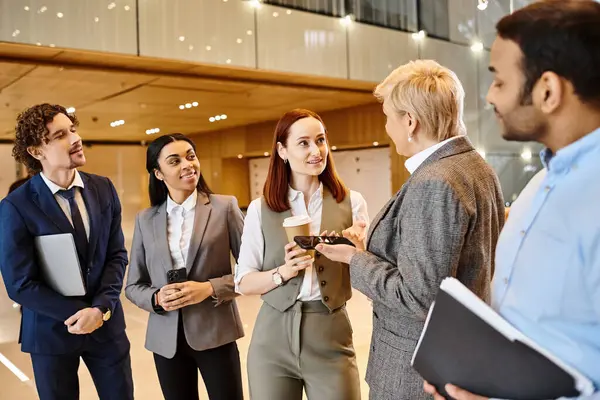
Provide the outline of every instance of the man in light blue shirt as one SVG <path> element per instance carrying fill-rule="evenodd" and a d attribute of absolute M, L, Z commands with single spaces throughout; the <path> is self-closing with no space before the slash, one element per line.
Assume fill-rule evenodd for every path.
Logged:
<path fill-rule="evenodd" d="M 498 37 L 492 47 L 490 69 L 495 78 L 488 93 L 488 100 L 495 108 L 505 139 L 516 141 L 538 141 L 547 147 L 540 155 L 547 170 L 538 187 L 524 192 L 511 208 L 510 216 L 500 236 L 496 251 L 496 269 L 493 283 L 492 307 L 527 336 L 591 380 L 595 386 L 596 393 L 579 399 L 600 399 L 600 4 L 589 0 L 550 0 L 536 3 L 503 18 L 497 25 Z M 456 400 L 478 400 L 484 398 L 450 385 L 445 389 Z M 425 390 L 442 399 L 432 386 L 425 383 Z"/>

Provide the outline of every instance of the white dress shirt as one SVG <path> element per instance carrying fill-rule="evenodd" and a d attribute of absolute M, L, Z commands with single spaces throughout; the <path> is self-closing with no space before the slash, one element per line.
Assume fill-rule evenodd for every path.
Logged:
<path fill-rule="evenodd" d="M 408 171 L 412 175 L 421 164 L 434 153 L 443 146 L 447 143 L 461 136 L 455 136 L 450 138 L 436 144 L 416 154 L 409 158 L 405 162 L 405 166 Z"/>
<path fill-rule="evenodd" d="M 195 211 L 198 195 L 197 191 L 194 191 L 180 206 L 168 196 L 166 208 L 167 214 L 167 236 L 172 262 L 175 269 L 185 268 L 187 260 L 194 225 Z"/>
<path fill-rule="evenodd" d="M 42 173 L 40 173 L 43 180 L 52 193 L 58 204 L 73 227 L 73 224 L 70 206 L 68 200 L 57 193 L 61 190 L 69 190 L 74 187 L 79 188 L 75 190 L 75 200 L 78 206 L 81 215 L 88 240 L 89 242 L 90 226 L 89 217 L 81 191 L 84 187 L 82 179 L 78 171 L 76 169 L 74 180 L 68 188 L 63 188 L 52 182 Z"/>
<path fill-rule="evenodd" d="M 235 281 L 236 290 L 239 294 L 239 284 L 244 276 L 252 272 L 262 270 L 264 255 L 264 239 L 261 226 L 261 197 L 252 201 L 248 208 L 244 224 L 241 249 L 236 268 Z M 323 201 L 323 185 L 321 184 L 318 190 L 313 194 L 308 203 L 308 210 L 302 192 L 289 188 L 288 195 L 290 202 L 292 215 L 307 215 L 311 218 L 310 235 L 321 235 L 321 221 Z M 299 294 L 297 299 L 301 301 L 321 300 L 321 295 L 316 272 L 312 266 L 306 268 Z M 366 201 L 360 193 L 350 190 L 350 199 L 352 210 L 353 222 L 360 221 L 369 221 Z"/>

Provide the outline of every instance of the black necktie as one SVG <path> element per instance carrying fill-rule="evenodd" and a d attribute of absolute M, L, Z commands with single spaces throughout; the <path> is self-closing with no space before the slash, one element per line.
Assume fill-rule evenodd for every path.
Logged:
<path fill-rule="evenodd" d="M 82 217 L 79 208 L 75 199 L 75 187 L 68 190 L 61 190 L 57 193 L 68 201 L 70 208 L 72 221 L 74 229 L 74 239 L 79 258 L 81 268 L 85 279 L 86 275 L 86 270 L 88 243 L 87 237 Z"/>

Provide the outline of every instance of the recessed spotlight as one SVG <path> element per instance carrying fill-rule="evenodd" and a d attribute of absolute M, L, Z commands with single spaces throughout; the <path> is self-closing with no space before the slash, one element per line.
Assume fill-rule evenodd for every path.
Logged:
<path fill-rule="evenodd" d="M 532 154 L 530 150 L 526 149 L 521 154 L 521 158 L 526 161 L 528 161 L 532 159 Z"/>
<path fill-rule="evenodd" d="M 66 111 L 68 114 L 72 114 L 75 113 L 76 109 L 74 107 L 70 107 L 66 109 Z"/>
<path fill-rule="evenodd" d="M 223 120 L 227 119 L 227 115 L 226 114 L 222 114 L 220 117 L 222 121 Z"/>
<path fill-rule="evenodd" d="M 160 132 L 160 129 L 158 128 L 154 128 L 146 130 L 146 134 L 150 135 L 153 134 Z"/>
<path fill-rule="evenodd" d="M 49 47 L 54 48 L 55 46 L 55 44 L 50 44 Z"/>
<path fill-rule="evenodd" d="M 232 60 L 231 59 L 227 59 L 226 62 L 227 64 L 231 64 Z"/>
<path fill-rule="evenodd" d="M 116 120 L 118 121 L 114 121 L 110 123 L 110 125 L 111 127 L 115 127 L 123 125 L 126 122 L 123 120 Z"/>
<path fill-rule="evenodd" d="M 58 12 L 57 15 L 58 18 L 63 18 L 64 16 L 65 15 L 61 12 Z"/>
<path fill-rule="evenodd" d="M 251 36 L 253 33 L 253 31 L 251 30 L 247 30 L 246 34 L 249 36 Z"/>
<path fill-rule="evenodd" d="M 25 6 L 24 9 L 25 11 L 29 11 L 30 10 L 29 6 Z"/>
<path fill-rule="evenodd" d="M 277 12 L 273 12 L 272 16 L 273 14 L 273 17 L 278 17 L 279 15 L 279 13 Z"/>
<path fill-rule="evenodd" d="M 258 0 L 251 0 L 250 3 L 250 5 L 254 8 L 258 9 L 261 8 L 261 2 Z"/>
<path fill-rule="evenodd" d="M 45 6 L 43 6 L 39 9 L 39 13 L 43 13 L 47 11 L 47 7 Z"/>
<path fill-rule="evenodd" d="M 185 41 L 185 36 L 179 36 L 178 40 L 182 42 Z"/>
<path fill-rule="evenodd" d="M 198 106 L 198 102 L 193 102 L 192 105 L 193 107 L 197 107 Z"/>
<path fill-rule="evenodd" d="M 478 3 L 477 8 L 482 11 L 486 9 L 487 9 L 488 4 L 488 0 L 478 0 Z"/>
<path fill-rule="evenodd" d="M 335 151 L 336 149 L 337 151 L 337 146 L 333 145 L 335 146 L 331 146 L 331 150 Z"/>
<path fill-rule="evenodd" d="M 379 142 L 375 141 L 373 142 L 373 146 L 377 147 L 378 145 L 379 147 Z"/>
<path fill-rule="evenodd" d="M 412 38 L 415 40 L 421 40 L 425 38 L 426 36 L 426 32 L 423 30 L 418 31 L 420 32 L 414 33 L 412 34 Z"/>
<path fill-rule="evenodd" d="M 16 29 L 18 30 L 16 30 L 12 33 L 12 37 L 16 37 L 20 34 L 20 30 Z"/>
<path fill-rule="evenodd" d="M 286 13 L 287 15 L 291 15 L 292 14 L 292 10 L 287 10 Z"/>
<path fill-rule="evenodd" d="M 266 157 L 270 156 L 269 155 L 269 152 L 265 152 L 262 154 Z"/>
<path fill-rule="evenodd" d="M 194 47 L 193 45 L 189 45 L 188 47 L 189 51 L 193 51 Z"/>
<path fill-rule="evenodd" d="M 186 108 L 188 109 L 192 107 L 192 104 L 190 103 L 186 103 L 185 105 L 185 109 Z"/>
<path fill-rule="evenodd" d="M 242 42 L 242 39 L 240 38 L 239 38 L 235 41 L 239 44 L 243 43 Z"/>
<path fill-rule="evenodd" d="M 210 117 L 209 120 L 211 122 L 215 122 L 215 117 Z"/>
<path fill-rule="evenodd" d="M 99 17 L 95 17 L 94 20 L 97 24 L 99 21 Z"/>
<path fill-rule="evenodd" d="M 112 2 L 108 5 L 108 9 L 111 10 L 115 8 L 116 6 L 117 5 L 113 2 Z"/>
<path fill-rule="evenodd" d="M 130 11 L 130 9 L 131 9 L 129 5 L 125 5 L 124 8 L 125 11 Z"/>
<path fill-rule="evenodd" d="M 185 105 L 179 105 L 179 109 L 182 110 L 184 110 L 185 109 Z"/>
<path fill-rule="evenodd" d="M 206 50 L 209 51 L 213 48 L 209 45 L 210 46 L 206 46 Z"/>
<path fill-rule="evenodd" d="M 242 159 L 243 157 L 243 155 L 242 154 L 238 154 L 237 157 L 238 159 Z"/>
<path fill-rule="evenodd" d="M 219 115 L 214 117 L 216 121 L 217 121 L 221 120 L 221 116 Z"/>
<path fill-rule="evenodd" d="M 340 23 L 345 26 L 349 26 L 352 21 L 352 16 L 350 15 L 348 15 L 340 19 Z"/>
<path fill-rule="evenodd" d="M 476 52 L 481 52 L 484 48 L 484 46 L 482 42 L 476 42 L 471 45 L 471 49 L 472 51 L 478 53 Z"/>
<path fill-rule="evenodd" d="M 41 46 L 42 44 L 39 42 L 36 43 L 37 46 Z"/>

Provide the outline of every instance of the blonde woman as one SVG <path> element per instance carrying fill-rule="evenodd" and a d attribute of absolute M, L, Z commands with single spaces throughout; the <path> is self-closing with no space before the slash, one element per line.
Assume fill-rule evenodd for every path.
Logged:
<path fill-rule="evenodd" d="M 423 391 L 423 381 L 411 366 L 411 358 L 424 325 L 427 312 L 444 277 L 454 276 L 487 302 L 490 297 L 490 283 L 494 267 L 494 248 L 504 221 L 504 203 L 498 178 L 492 169 L 477 153 L 467 137 L 462 119 L 464 91 L 460 82 L 452 71 L 431 60 L 419 60 L 403 65 L 391 73 L 375 90 L 375 96 L 383 102 L 383 110 L 387 117 L 386 130 L 398 153 L 408 158 L 405 164 L 411 175 L 402 188 L 375 217 L 367 236 L 366 250 L 361 244 L 365 233 L 360 231 L 364 224 L 356 224 L 344 234 L 356 242 L 357 248 L 345 245 L 327 246 L 319 245 L 318 250 L 329 259 L 349 264 L 352 285 L 373 300 L 373 328 L 372 343 L 366 378 L 370 388 L 370 400 L 415 400 L 429 398 Z"/>

